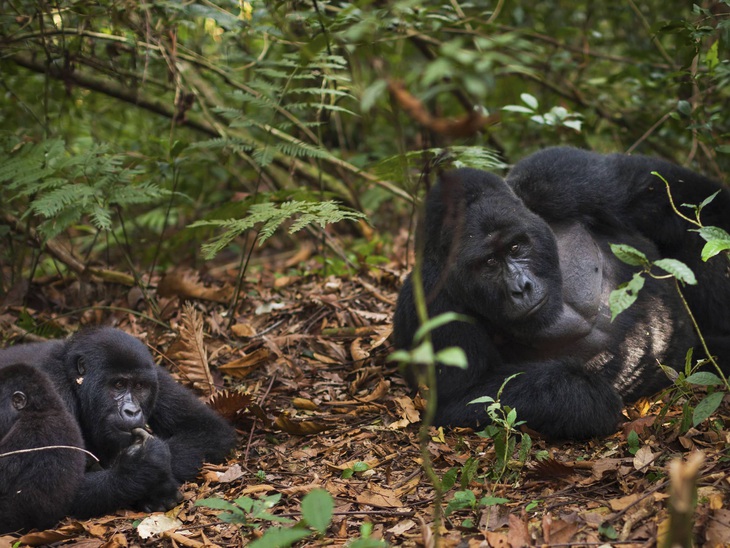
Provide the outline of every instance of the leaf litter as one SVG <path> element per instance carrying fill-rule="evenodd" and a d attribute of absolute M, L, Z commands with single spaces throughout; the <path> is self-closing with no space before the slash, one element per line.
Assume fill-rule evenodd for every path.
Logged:
<path fill-rule="evenodd" d="M 182 485 L 183 503 L 166 513 L 150 515 L 127 510 L 81 522 L 69 517 L 52 530 L 0 537 L 0 548 L 13 545 L 124 546 L 246 546 L 276 524 L 261 519 L 243 527 L 219 519 L 220 510 L 195 505 L 196 501 L 218 498 L 228 501 L 277 495 L 281 498 L 268 512 L 293 519 L 300 518 L 302 498 L 314 489 L 324 488 L 334 499 L 333 518 L 324 536 L 311 535 L 296 545 L 341 546 L 360 536 L 363 524 L 371 524 L 371 537 L 399 546 L 462 546 L 472 547 L 571 546 L 652 546 L 668 531 L 669 463 L 701 450 L 706 458 L 699 470 L 694 535 L 699 546 L 730 546 L 730 409 L 727 396 L 710 421 L 682 430 L 683 402 L 669 404 L 667 398 L 640 402 L 628 409 L 624 428 L 608 438 L 583 442 L 550 443 L 535 436 L 526 462 L 513 455 L 503 474 L 495 475 L 497 457 L 493 442 L 468 429 L 431 429 L 427 450 L 437 477 L 449 478 L 442 505 L 451 508 L 436 531 L 434 517 L 435 492 L 425 472 L 419 442 L 420 417 L 426 402 L 409 388 L 393 364 L 385 361 L 391 349 L 392 314 L 404 268 L 396 262 L 349 278 L 306 276 L 277 277 L 271 270 L 245 282 L 235 314 L 226 309 L 234 290 L 236 272 L 216 268 L 217 280 L 203 282 L 197 275 L 172 269 L 159 280 L 156 304 L 162 323 L 149 320 L 153 312 L 127 288 L 110 284 L 93 293 L 100 297 L 97 308 L 74 317 L 56 303 L 72 306 L 73 295 L 58 299 L 59 283 L 38 284 L 36 302 L 46 304 L 28 312 L 35 321 L 70 333 L 80 324 L 102 322 L 123 328 L 148 344 L 159 362 L 229 420 L 239 431 L 239 443 L 225 463 L 205 465 L 197 480 Z M 0 331 L 6 340 L 23 336 L 20 306 L 0 310 Z M 123 310 L 133 300 L 139 314 Z M 455 504 L 460 497 L 473 503 Z"/>

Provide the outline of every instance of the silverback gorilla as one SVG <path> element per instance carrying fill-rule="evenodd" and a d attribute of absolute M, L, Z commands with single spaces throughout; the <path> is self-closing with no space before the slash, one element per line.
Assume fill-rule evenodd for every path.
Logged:
<path fill-rule="evenodd" d="M 67 514 L 84 474 L 85 456 L 82 452 L 68 447 L 83 448 L 82 436 L 77 424 L 58 396 L 46 375 L 33 367 L 18 364 L 0 369 L 0 534 L 22 529 L 50 527 Z M 37 451 L 9 454 L 14 452 L 50 446 L 55 447 Z"/>
<path fill-rule="evenodd" d="M 704 242 L 671 208 L 664 183 L 650 172 L 657 171 L 669 182 L 675 204 L 698 204 L 720 189 L 720 194 L 702 210 L 702 223 L 730 230 L 730 193 L 716 182 L 660 159 L 617 154 L 603 155 L 573 148 L 549 148 L 517 162 L 505 181 L 486 172 L 465 168 L 445 173 L 427 196 L 423 221 L 423 279 L 430 317 L 450 310 L 470 316 L 473 322 L 452 322 L 432 332 L 434 351 L 454 345 L 463 348 L 470 365 L 465 370 L 441 365 L 437 366 L 437 425 L 479 426 L 489 422 L 484 405 L 468 403 L 479 396 L 494 396 L 507 377 L 520 372 L 503 390 L 502 401 L 517 410 L 518 417 L 547 437 L 580 439 L 610 434 L 616 429 L 623 403 L 657 392 L 670 382 L 658 365 L 683 366 L 686 351 L 699 343 L 672 282 L 648 279 L 636 302 L 611 323 L 608 294 L 638 270 L 617 260 L 609 248 L 610 243 L 630 244 L 652 259 L 675 258 L 687 264 L 695 272 L 699 285 L 682 289 L 712 352 L 718 355 L 723 370 L 730 371 L 730 270 L 723 256 L 702 263 L 699 253 Z M 398 348 L 409 348 L 418 325 L 410 276 L 400 292 L 394 319 L 394 340 Z"/>
<path fill-rule="evenodd" d="M 100 466 L 90 467 L 76 490 L 69 510 L 71 514 L 81 518 L 108 513 L 120 508 L 134 508 L 150 511 L 169 509 L 179 501 L 178 485 L 196 476 L 203 461 L 221 461 L 235 443 L 235 430 L 223 418 L 199 401 L 193 393 L 180 385 L 162 368 L 155 365 L 148 350 L 140 341 L 116 328 L 83 329 L 66 340 L 18 345 L 0 351 L 0 368 L 20 363 L 32 365 L 47 374 L 56 392 L 77 423 L 82 434 L 84 447 L 98 458 Z M 31 452 L 26 458 L 30 466 L 35 466 L 40 457 Z M 17 436 L 21 443 L 25 434 L 30 440 L 31 433 L 21 434 Z M 152 435 L 147 434 L 142 428 L 150 428 Z"/>

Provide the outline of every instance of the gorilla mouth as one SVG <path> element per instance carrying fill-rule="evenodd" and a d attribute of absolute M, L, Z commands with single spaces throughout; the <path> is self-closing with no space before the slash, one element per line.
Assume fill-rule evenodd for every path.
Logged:
<path fill-rule="evenodd" d="M 549 295 L 546 294 L 530 308 L 524 312 L 523 317 L 528 318 L 532 316 L 536 313 L 545 305 L 548 300 Z"/>

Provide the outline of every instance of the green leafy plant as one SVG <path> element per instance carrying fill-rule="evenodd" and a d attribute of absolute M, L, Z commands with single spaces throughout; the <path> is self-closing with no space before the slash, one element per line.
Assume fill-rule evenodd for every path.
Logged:
<path fill-rule="evenodd" d="M 275 515 L 269 512 L 281 499 L 281 494 L 277 494 L 266 496 L 256 499 L 246 496 L 240 497 L 231 502 L 218 498 L 199 499 L 194 505 L 224 511 L 218 515 L 218 519 L 225 522 L 238 524 L 247 527 L 254 527 L 261 521 L 265 521 L 285 523 L 294 523 L 291 519 Z"/>
<path fill-rule="evenodd" d="M 519 96 L 524 105 L 507 105 L 501 108 L 505 112 L 513 112 L 528 115 L 531 121 L 541 126 L 556 127 L 563 126 L 574 130 L 580 133 L 582 125 L 582 115 L 570 112 L 565 108 L 561 106 L 555 106 L 548 111 L 543 113 L 538 113 L 539 104 L 538 100 L 532 95 L 527 93 L 523 93 Z"/>
<path fill-rule="evenodd" d="M 504 380 L 495 398 L 486 395 L 472 400 L 469 404 L 487 404 L 486 411 L 492 422 L 486 426 L 483 431 L 478 433 L 479 436 L 491 438 L 494 443 L 496 461 L 492 475 L 495 480 L 501 479 L 505 473 L 516 448 L 518 437 L 520 441 L 520 447 L 518 455 L 518 462 L 523 464 L 527 461 L 532 445 L 532 440 L 528 434 L 520 432 L 517 427 L 525 422 L 517 420 L 517 410 L 501 403 L 500 399 L 505 385 L 521 373 L 517 373 Z"/>
<path fill-rule="evenodd" d="M 635 273 L 630 281 L 621 285 L 609 295 L 609 305 L 613 319 L 628 308 L 636 301 L 639 291 L 643 288 L 646 276 L 656 279 L 674 279 L 677 290 L 709 359 L 692 363 L 692 348 L 688 351 L 683 372 L 678 373 L 672 368 L 661 366 L 674 383 L 675 395 L 670 402 L 676 402 L 680 395 L 687 397 L 683 409 L 681 430 L 686 431 L 690 426 L 696 426 L 709 418 L 719 407 L 726 392 L 730 390 L 730 384 L 712 355 L 688 305 L 681 290 L 682 284 L 697 285 L 697 280 L 691 269 L 683 262 L 667 258 L 650 261 L 645 254 L 630 246 L 619 244 L 611 244 L 611 249 L 618 259 L 629 265 L 641 267 L 640 271 Z M 701 212 L 717 195 L 719 191 L 712 194 L 698 205 L 690 204 L 681 205 L 692 210 L 694 218 L 686 216 L 677 209 L 674 203 L 669 184 L 665 178 L 655 171 L 651 173 L 664 181 L 672 208 L 677 215 L 697 228 L 691 230 L 698 233 L 706 242 L 701 253 L 702 260 L 706 261 L 722 253 L 730 260 L 730 235 L 720 227 L 704 226 L 701 221 Z M 707 388 L 707 393 L 692 410 L 689 402 L 697 387 Z M 712 364 L 717 374 L 697 369 L 708 362 Z M 659 269 L 665 273 L 655 273 L 654 267 Z"/>
<path fill-rule="evenodd" d="M 195 505 L 215 509 L 221 509 L 226 511 L 218 515 L 219 520 L 240 525 L 250 528 L 258 526 L 263 522 L 276 522 L 291 525 L 290 527 L 278 526 L 267 529 L 262 536 L 249 545 L 254 548 L 285 548 L 314 534 L 321 536 L 325 534 L 331 522 L 334 508 L 334 502 L 330 494 L 325 489 L 314 489 L 303 498 L 301 505 L 302 519 L 297 522 L 291 519 L 275 515 L 268 511 L 280 501 L 281 494 L 277 494 L 254 499 L 245 496 L 236 499 L 232 502 L 217 498 L 203 499 L 196 501 Z"/>
<path fill-rule="evenodd" d="M 344 479 L 348 479 L 352 477 L 357 473 L 363 472 L 369 470 L 370 468 L 368 464 L 364 462 L 355 462 L 353 466 L 342 471 L 341 477 Z"/>

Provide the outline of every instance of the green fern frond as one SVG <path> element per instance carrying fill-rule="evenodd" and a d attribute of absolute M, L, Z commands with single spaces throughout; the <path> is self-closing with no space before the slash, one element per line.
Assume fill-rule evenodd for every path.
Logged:
<path fill-rule="evenodd" d="M 36 144 L 28 144 L 5 152 L 6 159 L 0 163 L 0 181 L 9 181 L 2 188 L 2 199 L 11 200 L 20 197 L 30 198 L 26 215 L 30 214 L 40 220 L 39 231 L 46 238 L 54 237 L 73 224 L 85 217 L 98 230 L 106 231 L 112 228 L 112 206 L 149 204 L 170 194 L 153 183 L 139 180 L 144 171 L 131 164 L 126 156 L 110 153 L 110 147 L 80 140 L 76 145 L 77 154 L 69 154 L 64 141 L 56 138 Z"/>
<path fill-rule="evenodd" d="M 239 219 L 197 221 L 189 226 L 189 228 L 212 227 L 222 230 L 220 234 L 207 242 L 201 248 L 205 258 L 209 260 L 226 247 L 241 234 L 257 225 L 261 225 L 259 236 L 259 246 L 271 237 L 285 221 L 298 216 L 289 229 L 290 234 L 298 231 L 310 224 L 316 224 L 323 228 L 328 224 L 339 222 L 343 220 L 356 220 L 365 218 L 364 214 L 348 208 L 344 208 L 334 201 L 317 202 L 301 201 L 286 201 L 279 205 L 272 203 L 259 203 L 251 206 L 246 217 Z"/>

